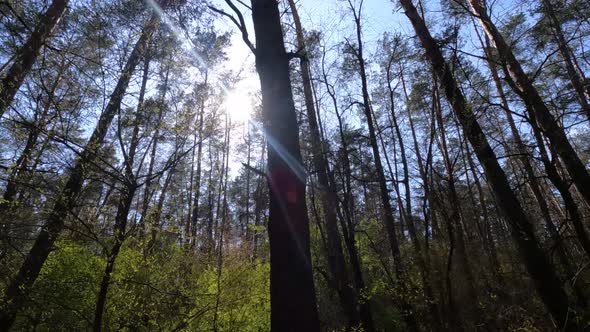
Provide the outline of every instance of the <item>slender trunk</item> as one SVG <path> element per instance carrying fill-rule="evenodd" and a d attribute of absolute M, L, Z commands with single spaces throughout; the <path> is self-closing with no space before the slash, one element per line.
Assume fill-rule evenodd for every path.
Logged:
<path fill-rule="evenodd" d="M 149 213 L 150 202 L 153 194 L 152 190 L 153 172 L 155 165 L 157 152 L 160 136 L 160 131 L 162 124 L 164 109 L 164 105 L 169 78 L 170 70 L 170 65 L 168 65 L 166 71 L 163 84 L 162 91 L 158 104 L 158 117 L 155 126 L 156 126 L 151 145 L 150 160 L 146 176 L 146 180 L 144 184 L 144 190 L 141 217 L 139 222 L 142 228 L 142 234 L 145 234 L 146 228 L 145 223 Z"/>
<path fill-rule="evenodd" d="M 561 286 L 554 267 L 548 260 L 541 248 L 534 232 L 533 228 L 509 183 L 506 175 L 500 166 L 494 152 L 490 146 L 471 108 L 467 103 L 444 58 L 440 49 L 428 30 L 423 19 L 419 15 L 411 0 L 400 0 L 407 16 L 426 51 L 426 55 L 443 86 L 447 98 L 451 105 L 454 112 L 462 127 L 465 137 L 469 140 L 478 159 L 484 169 L 487 178 L 495 194 L 498 204 L 510 226 L 512 236 L 517 245 L 529 273 L 535 282 L 539 294 L 546 307 L 560 326 L 572 330 L 577 330 L 577 322 L 568 319 L 569 309 L 569 298 Z"/>
<path fill-rule="evenodd" d="M 0 213 L 6 213 L 10 208 L 18 191 L 18 185 L 21 181 L 22 173 L 26 172 L 32 157 L 33 152 L 40 134 L 45 130 L 48 125 L 49 120 L 47 118 L 54 99 L 56 90 L 60 82 L 64 72 L 65 58 L 62 60 L 61 67 L 57 76 L 49 89 L 47 99 L 43 106 L 43 110 L 36 120 L 30 124 L 30 131 L 24 148 L 12 169 L 7 182 L 5 191 L 3 196 L 3 200 L 0 204 Z"/>
<path fill-rule="evenodd" d="M 446 131 L 442 116 L 442 109 L 440 103 L 439 86 L 435 75 L 433 78 L 433 96 L 434 114 L 439 130 L 439 146 L 443 159 L 447 175 L 447 186 L 449 203 L 448 207 L 449 211 L 449 240 L 454 242 L 454 246 L 459 262 L 459 266 L 461 270 L 460 275 L 466 283 L 467 292 L 465 300 L 469 302 L 465 310 L 468 315 L 468 321 L 472 321 L 478 317 L 482 317 L 479 310 L 475 280 L 470 262 L 468 258 L 465 240 L 465 232 L 464 227 L 465 219 L 461 210 L 461 205 L 455 184 L 454 165 L 449 154 L 447 143 Z M 449 266 L 451 265 L 452 255 L 449 255 Z"/>
<path fill-rule="evenodd" d="M 138 100 L 138 104 L 135 116 L 133 129 L 130 143 L 129 150 L 124 156 L 125 182 L 119 200 L 113 231 L 114 237 L 114 244 L 107 256 L 107 264 L 103 273 L 95 308 L 95 313 L 93 327 L 93 332 L 100 332 L 102 328 L 102 320 L 112 273 L 116 259 L 126 236 L 128 217 L 129 213 L 137 187 L 136 177 L 133 170 L 136 152 L 139 144 L 139 133 L 141 118 L 143 114 L 144 99 L 148 77 L 150 59 L 149 55 L 145 55 L 142 80 Z"/>
<path fill-rule="evenodd" d="M 492 225 L 492 221 L 489 216 L 484 192 L 481 183 L 477 169 L 468 146 L 468 143 L 464 137 L 466 153 L 465 153 L 468 164 L 473 176 L 478 195 L 478 199 L 484 223 L 484 234 L 482 239 L 485 244 L 487 253 L 490 259 L 491 265 L 493 270 L 493 274 L 501 286 L 505 285 L 504 279 L 500 273 L 500 265 L 495 242 L 493 238 Z"/>
<path fill-rule="evenodd" d="M 424 205 L 423 209 L 426 226 L 425 229 L 425 237 L 427 240 L 429 231 L 427 221 L 432 218 L 432 212 L 427 212 L 426 209 L 427 202 L 431 207 L 433 204 L 430 189 L 429 180 L 421 152 L 421 148 L 419 146 L 413 119 L 409 106 L 410 104 L 410 99 L 408 94 L 404 76 L 403 67 L 400 71 L 400 78 L 406 104 L 406 110 L 409 122 L 413 142 L 413 146 L 415 151 L 419 173 L 424 187 Z M 428 161 L 430 158 L 434 133 L 434 128 L 432 128 L 429 143 L 430 141 L 428 152 Z M 433 221 L 433 229 L 434 227 L 434 219 Z M 429 242 L 426 240 L 425 244 Z"/>
<path fill-rule="evenodd" d="M 409 170 L 406 153 L 405 144 L 397 119 L 395 112 L 394 90 L 391 84 L 392 79 L 391 74 L 392 65 L 395 58 L 392 56 L 388 63 L 386 73 L 391 115 L 391 119 L 399 147 L 402 165 L 402 169 L 404 178 L 401 182 L 403 183 L 405 190 L 405 211 L 406 209 L 405 217 L 410 235 L 413 239 L 417 239 L 417 236 L 414 224 L 412 218 L 411 190 L 409 182 Z M 420 243 L 418 242 L 414 242 L 414 246 L 417 252 L 421 252 Z"/>
<path fill-rule="evenodd" d="M 270 244 L 271 286 L 271 330 L 276 331 L 319 331 L 319 320 L 316 305 L 310 250 L 309 222 L 307 214 L 305 188 L 305 173 L 300 152 L 298 126 L 291 88 L 289 70 L 289 58 L 285 50 L 278 5 L 275 0 L 252 0 L 252 16 L 256 39 L 256 66 L 261 84 L 263 114 L 268 145 L 268 172 L 270 196 L 269 235 Z"/>
<path fill-rule="evenodd" d="M 328 165 L 316 117 L 316 111 L 314 103 L 309 61 L 305 52 L 306 47 L 302 27 L 294 0 L 288 0 L 295 25 L 298 47 L 302 55 L 300 63 L 305 103 L 311 139 L 313 165 L 317 173 L 317 179 L 319 187 L 319 197 L 322 208 L 323 218 L 326 225 L 327 247 L 327 256 L 328 266 L 336 287 L 336 291 L 349 324 L 349 329 L 359 325 L 359 315 L 357 309 L 357 299 L 350 286 L 347 268 L 343 253 L 336 211 L 338 204 L 336 192 L 329 182 L 328 175 Z M 373 331 L 372 322 L 363 322 L 364 330 Z"/>
<path fill-rule="evenodd" d="M 250 199 L 251 175 L 250 170 L 248 167 L 246 170 L 246 195 L 245 210 L 244 233 L 240 234 L 240 236 L 245 236 L 246 240 L 250 238 L 250 230 L 249 226 L 250 222 Z M 248 121 L 246 124 L 247 138 L 246 136 L 247 152 L 247 159 L 246 161 L 247 165 L 250 165 L 252 155 L 251 147 L 252 143 L 251 138 L 250 128 L 250 124 Z"/>
<path fill-rule="evenodd" d="M 206 236 L 204 246 L 204 250 L 206 254 L 210 254 L 213 251 L 214 247 L 213 229 L 214 219 L 213 208 L 214 210 L 214 200 L 215 190 L 213 180 L 213 169 L 214 167 L 212 149 L 212 142 L 210 141 L 208 145 L 209 164 L 210 166 L 208 174 L 208 184 L 207 189 L 208 193 L 207 200 L 207 204 L 208 208 L 207 213 Z"/>
<path fill-rule="evenodd" d="M 184 227 L 184 241 L 187 246 L 191 244 L 191 239 L 192 229 L 191 225 L 193 208 L 193 196 L 195 173 L 194 167 L 195 161 L 195 149 L 197 142 L 197 135 L 195 132 L 193 135 L 193 144 L 191 150 L 191 159 L 190 166 L 188 187 L 187 200 L 188 206 L 186 219 Z"/>
<path fill-rule="evenodd" d="M 394 89 L 391 84 L 392 80 L 391 73 L 394 57 L 392 56 L 388 64 L 386 72 L 392 123 L 399 144 L 403 168 L 406 206 L 404 216 L 415 252 L 418 263 L 423 284 L 424 293 L 429 300 L 429 310 L 433 320 L 433 329 L 440 330 L 443 328 L 437 301 L 434 294 L 430 272 L 430 267 L 426 258 L 428 252 L 423 250 L 416 230 L 412 214 L 411 195 L 409 180 L 409 168 L 407 160 L 404 140 L 400 130 L 395 112 Z M 399 73 L 401 79 L 408 110 L 408 115 L 418 161 L 418 166 L 422 175 L 423 170 L 422 159 L 417 143 L 411 115 L 409 112 L 409 99 L 406 92 L 405 83 L 402 72 Z M 425 198 L 428 194 L 428 186 L 426 178 L 422 177 L 425 190 Z M 427 212 L 425 215 L 425 220 L 427 223 L 428 217 Z M 428 233 L 428 226 L 426 223 L 425 232 Z"/>
<path fill-rule="evenodd" d="M 388 190 L 380 155 L 371 108 L 362 43 L 361 30 L 360 9 L 358 13 L 351 5 L 354 17 L 356 30 L 357 45 L 356 56 L 359 63 L 359 72 L 362 84 L 363 110 L 365 115 L 369 133 L 369 139 L 373 154 L 377 179 L 379 184 L 381 202 L 382 204 L 382 216 L 388 236 L 390 247 L 394 261 L 394 267 L 398 281 L 402 288 L 406 290 L 405 270 L 403 266 L 397 233 L 395 227 L 395 223 L 393 215 L 393 209 L 391 204 Z M 401 306 L 402 314 L 407 325 L 406 328 L 412 331 L 418 331 L 419 327 L 414 316 L 415 311 L 412 307 L 406 300 L 401 300 Z"/>
<path fill-rule="evenodd" d="M 11 66 L 2 78 L 0 88 L 0 118 L 12 103 L 16 94 L 35 62 L 39 54 L 41 49 L 58 25 L 66 10 L 69 0 L 53 0 L 46 12 L 42 15 L 34 30 L 25 43 L 18 49 Z"/>
<path fill-rule="evenodd" d="M 105 269 L 103 272 L 96 304 L 95 309 L 95 313 L 93 327 L 93 332 L 100 332 L 102 328 L 102 320 L 106 303 L 108 290 L 110 283 L 115 262 L 118 256 L 121 247 L 126 237 L 126 231 L 129 211 L 132 204 L 134 195 L 138 186 L 134 183 L 129 183 L 123 188 L 115 219 L 114 234 L 115 242 L 108 255 Z"/>
<path fill-rule="evenodd" d="M 43 109 L 40 113 L 36 113 L 34 119 L 29 125 L 30 126 L 27 140 L 21 154 L 9 171 L 8 178 L 2 200 L 0 200 L 0 242 L 7 240 L 9 241 L 13 227 L 7 221 L 13 220 L 18 213 L 15 209 L 18 204 L 23 204 L 25 200 L 17 199 L 20 187 L 24 187 L 29 183 L 31 176 L 34 172 L 39 158 L 42 154 L 47 145 L 50 135 L 48 134 L 45 142 L 37 149 L 38 142 L 39 137 L 47 128 L 51 120 L 49 113 L 51 106 L 53 105 L 56 91 L 67 68 L 66 58 L 62 57 L 58 72 L 47 92 L 47 99 L 43 104 Z M 8 252 L 8 247 L 2 243 L 0 249 L 0 261 Z M 34 154 L 36 148 L 37 150 L 37 157 Z"/>
<path fill-rule="evenodd" d="M 201 101 L 198 118 L 198 125 L 197 129 L 198 133 L 197 154 L 196 160 L 197 166 L 195 173 L 194 192 L 191 220 L 191 232 L 193 247 L 197 240 L 197 232 L 199 213 L 199 207 L 201 180 L 201 165 L 203 141 L 204 117 L 205 103 L 205 97 L 203 96 Z M 207 83 L 207 75 L 205 81 L 205 88 Z"/>
<path fill-rule="evenodd" d="M 259 234 L 258 233 L 258 226 L 260 225 L 263 218 L 264 206 L 265 202 L 263 192 L 264 179 L 261 177 L 258 178 L 256 187 L 255 191 L 254 212 L 254 228 L 252 232 L 251 258 L 251 262 L 255 261 L 257 257 L 257 251 Z M 266 144 L 262 144 L 262 150 L 260 156 L 260 161 L 259 165 L 262 166 L 264 162 L 265 148 Z"/>
<path fill-rule="evenodd" d="M 583 87 L 586 80 L 583 72 L 577 70 L 578 67 L 575 64 L 575 59 L 568 45 L 559 19 L 550 0 L 542 0 L 542 6 L 550 22 L 550 25 L 560 53 L 565 63 L 566 70 L 575 92 L 583 112 L 590 121 L 590 106 L 589 102 L 590 96 L 590 86 Z"/>
<path fill-rule="evenodd" d="M 223 158 L 222 163 L 222 174 L 221 176 L 222 188 L 220 184 L 220 194 L 222 191 L 223 200 L 220 206 L 222 210 L 221 216 L 217 215 L 217 219 L 221 219 L 221 225 L 215 234 L 219 234 L 219 245 L 217 253 L 217 262 L 216 285 L 217 289 L 213 323 L 213 331 L 218 331 L 217 323 L 219 308 L 221 297 L 221 283 L 223 256 L 223 241 L 225 229 L 227 222 L 227 190 L 229 165 L 230 143 L 231 120 L 228 120 L 228 115 L 226 114 L 225 124 L 226 126 Z M 225 179 L 223 178 L 225 173 Z"/>
<path fill-rule="evenodd" d="M 538 124 L 562 160 L 576 187 L 584 198 L 586 203 L 590 205 L 590 175 L 574 149 L 570 143 L 563 129 L 558 123 L 550 111 L 530 79 L 524 71 L 520 63 L 516 58 L 504 38 L 493 23 L 487 12 L 485 5 L 478 0 L 469 0 L 469 4 L 480 22 L 485 32 L 494 44 L 501 57 L 506 63 L 507 70 L 514 82 L 515 92 L 530 106 L 529 117 L 533 114 Z"/>
<path fill-rule="evenodd" d="M 354 284 L 357 294 L 361 294 L 365 290 L 365 286 L 359 254 L 356 246 L 355 233 L 355 209 L 354 198 L 352 192 L 352 180 L 349 153 L 348 140 L 344 132 L 344 125 L 342 117 L 339 110 L 335 92 L 333 88 L 328 82 L 328 78 L 325 69 L 325 59 L 323 56 L 322 61 L 322 74 L 324 83 L 333 105 L 338 122 L 338 130 L 341 143 L 341 147 L 339 155 L 343 177 L 343 194 L 342 205 L 343 209 L 342 224 L 343 235 L 347 250 L 353 275 Z M 359 301 L 359 314 L 364 327 L 368 331 L 374 330 L 371 305 L 369 300 L 364 301 Z M 332 172 L 329 173 L 332 188 L 336 188 L 336 182 Z"/>
<path fill-rule="evenodd" d="M 44 225 L 16 275 L 7 288 L 3 301 L 0 317 L 0 330 L 4 329 L 8 330 L 14 321 L 16 314 L 27 298 L 30 290 L 49 254 L 54 248 L 54 244 L 64 227 L 65 219 L 72 210 L 81 191 L 89 167 L 96 158 L 98 150 L 102 145 L 112 121 L 120 107 L 123 97 L 133 73 L 147 47 L 149 38 L 159 24 L 158 15 L 153 15 L 144 27 L 142 34 L 129 57 L 105 110 L 102 114 L 95 129 L 71 171 L 64 187 L 50 212 Z"/>

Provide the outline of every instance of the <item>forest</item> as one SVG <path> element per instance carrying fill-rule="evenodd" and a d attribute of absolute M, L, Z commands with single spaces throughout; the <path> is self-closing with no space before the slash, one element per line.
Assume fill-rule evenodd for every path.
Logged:
<path fill-rule="evenodd" d="M 0 331 L 586 331 L 590 325 L 590 1 L 579 0 L 0 0 Z"/>

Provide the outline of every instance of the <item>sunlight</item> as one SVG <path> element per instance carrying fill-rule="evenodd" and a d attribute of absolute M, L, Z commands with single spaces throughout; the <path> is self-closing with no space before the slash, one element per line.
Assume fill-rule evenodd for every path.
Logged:
<path fill-rule="evenodd" d="M 252 102 L 250 96 L 243 90 L 232 90 L 228 91 L 223 104 L 226 110 L 233 121 L 240 122 L 245 122 L 249 120 L 251 116 L 252 110 Z"/>

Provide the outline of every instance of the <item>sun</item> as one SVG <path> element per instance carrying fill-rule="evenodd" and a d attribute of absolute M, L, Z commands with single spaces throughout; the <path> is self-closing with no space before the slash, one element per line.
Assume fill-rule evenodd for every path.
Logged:
<path fill-rule="evenodd" d="M 249 120 L 251 116 L 252 110 L 252 101 L 249 95 L 243 90 L 232 90 L 227 93 L 223 104 L 228 114 L 233 121 L 240 122 L 245 122 Z"/>

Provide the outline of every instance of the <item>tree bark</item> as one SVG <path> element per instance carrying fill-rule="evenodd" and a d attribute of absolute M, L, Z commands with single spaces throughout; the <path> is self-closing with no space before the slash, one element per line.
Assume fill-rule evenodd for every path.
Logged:
<path fill-rule="evenodd" d="M 203 137 L 204 121 L 205 101 L 206 97 L 202 95 L 202 99 L 200 105 L 198 119 L 198 125 L 197 129 L 198 133 L 197 154 L 197 167 L 195 173 L 194 194 L 192 211 L 191 218 L 191 234 L 193 246 L 194 246 L 197 240 L 197 231 L 199 214 L 200 192 L 202 171 L 201 169 L 202 165 L 201 161 L 202 157 Z M 204 88 L 207 89 L 208 76 L 206 72 Z"/>
<path fill-rule="evenodd" d="M 563 129 L 559 125 L 530 79 L 522 68 L 520 63 L 516 58 L 504 38 L 493 23 L 487 12 L 485 5 L 478 0 L 469 0 L 470 7 L 476 15 L 482 26 L 485 32 L 493 42 L 501 57 L 505 61 L 507 70 L 514 82 L 515 91 L 530 107 L 531 113 L 533 113 L 540 127 L 562 160 L 576 187 L 584 198 L 586 203 L 590 205 L 590 176 L 587 170 L 569 141 Z"/>
<path fill-rule="evenodd" d="M 426 209 L 426 204 L 433 206 L 432 201 L 429 182 L 425 170 L 422 156 L 416 135 L 413 119 L 409 108 L 410 100 L 407 91 L 403 69 L 400 65 L 400 79 L 406 104 L 406 110 L 412 137 L 413 144 L 416 156 L 418 168 L 424 189 L 424 203 L 423 209 L 425 229 L 425 247 L 423 251 L 417 235 L 413 221 L 408 222 L 410 234 L 417 256 L 420 267 L 425 295 L 429 298 L 429 310 L 433 320 L 433 328 L 436 330 L 443 330 L 443 325 L 438 300 L 435 296 L 432 287 L 432 279 L 429 261 L 429 243 L 428 241 L 430 212 Z M 390 74 L 391 68 L 388 68 L 388 87 L 391 106 L 392 117 L 395 119 L 394 108 L 394 91 L 391 85 Z M 400 143 L 400 149 L 404 155 L 406 150 L 402 148 L 402 138 L 399 127 L 395 121 L 396 134 Z M 410 196 L 407 165 L 405 165 L 406 189 L 406 195 Z M 402 157 L 402 163 L 407 164 L 406 158 Z M 407 203 L 407 210 L 411 211 L 411 205 Z M 411 213 L 407 218 L 412 218 Z"/>
<path fill-rule="evenodd" d="M 142 234 L 145 234 L 146 227 L 145 223 L 149 213 L 150 202 L 153 194 L 152 190 L 153 172 L 155 165 L 158 144 L 160 137 L 160 132 L 164 111 L 164 104 L 168 87 L 169 76 L 170 72 L 170 65 L 168 65 L 164 76 L 165 76 L 161 94 L 158 103 L 158 118 L 156 124 L 156 126 L 151 145 L 150 157 L 150 161 L 144 185 L 144 189 L 142 209 L 141 216 L 139 222 L 142 230 Z"/>
<path fill-rule="evenodd" d="M 515 241 L 529 273 L 535 282 L 539 294 L 546 307 L 560 326 L 570 330 L 577 330 L 577 322 L 568 319 L 569 307 L 569 298 L 561 286 L 554 267 L 548 260 L 543 252 L 535 235 L 531 224 L 524 212 L 514 192 L 510 186 L 506 175 L 500 166 L 473 112 L 468 104 L 450 70 L 435 39 L 431 36 L 423 20 L 419 15 L 411 0 L 399 0 L 415 31 L 426 51 L 426 55 L 439 79 L 455 114 L 461 125 L 465 136 L 470 142 L 477 157 L 484 169 L 487 178 L 494 192 L 499 205 L 510 226 L 512 236 Z"/>
<path fill-rule="evenodd" d="M 305 173 L 300 152 L 298 126 L 291 88 L 289 69 L 289 58 L 285 50 L 278 5 L 275 0 L 252 0 L 252 16 L 256 39 L 256 66 L 261 84 L 263 115 L 268 145 L 268 172 L 270 196 L 269 215 L 269 228 L 271 277 L 271 330 L 276 331 L 319 331 L 319 320 L 316 305 L 310 250 L 309 223 L 307 213 L 305 191 Z"/>
<path fill-rule="evenodd" d="M 67 216 L 74 207 L 83 185 L 88 170 L 96 158 L 98 151 L 102 145 L 110 125 L 120 106 L 132 75 L 147 47 L 149 38 L 159 24 L 159 17 L 155 14 L 146 24 L 140 37 L 128 59 L 105 110 L 101 115 L 96 127 L 70 173 L 63 190 L 59 195 L 44 225 L 16 275 L 11 281 L 6 291 L 2 305 L 2 312 L 0 316 L 0 326 L 4 329 L 8 330 L 14 321 L 16 314 L 26 300 L 30 290 L 49 254 L 54 248 L 54 244 L 64 227 L 64 223 Z"/>
<path fill-rule="evenodd" d="M 442 155 L 445 168 L 447 173 L 446 178 L 449 204 L 448 207 L 449 212 L 448 223 L 449 241 L 453 244 L 454 250 L 451 250 L 449 256 L 449 272 L 451 272 L 452 261 L 453 257 L 452 252 L 456 250 L 460 271 L 456 277 L 463 278 L 466 284 L 467 292 L 465 299 L 468 303 L 467 307 L 462 311 L 468 315 L 466 320 L 475 323 L 477 318 L 482 316 L 479 309 L 474 277 L 471 265 L 468 258 L 465 237 L 465 232 L 464 227 L 465 219 L 461 210 L 461 205 L 455 184 L 454 166 L 450 156 L 447 144 L 447 136 L 445 126 L 442 116 L 442 110 L 440 102 L 439 88 L 436 75 L 433 78 L 433 110 L 435 119 L 438 124 L 439 134 L 439 148 Z M 449 299 L 449 301 L 454 301 L 454 299 Z"/>
<path fill-rule="evenodd" d="M 590 86 L 584 87 L 585 78 L 583 72 L 577 70 L 578 67 L 575 64 L 575 59 L 568 45 L 559 19 L 550 0 L 542 0 L 542 6 L 550 22 L 554 37 L 558 46 L 559 51 L 565 63 L 566 70 L 575 92 L 579 103 L 585 116 L 590 120 L 590 106 L 589 102 L 590 96 Z"/>
<path fill-rule="evenodd" d="M 55 29 L 66 11 L 69 0 L 54 0 L 46 11 L 42 16 L 35 29 L 29 37 L 25 44 L 20 47 L 15 55 L 13 63 L 0 83 L 0 118 L 12 103 L 16 94 L 35 62 L 39 54 L 42 47 Z"/>
<path fill-rule="evenodd" d="M 372 149 L 378 184 L 379 182 L 380 195 L 382 206 L 382 215 L 394 261 L 395 272 L 402 289 L 406 289 L 405 270 L 402 263 L 398 237 L 396 233 L 395 224 L 392 207 L 380 155 L 375 129 L 370 102 L 365 64 L 363 52 L 360 13 L 360 8 L 358 14 L 354 7 L 349 3 L 354 16 L 356 31 L 356 36 L 358 45 L 355 54 L 359 64 L 359 74 L 361 79 L 363 102 L 363 110 L 365 115 L 369 133 L 369 141 Z M 415 311 L 412 307 L 406 300 L 402 300 L 400 308 L 408 329 L 412 331 L 418 331 L 419 327 L 414 316 Z"/>
<path fill-rule="evenodd" d="M 337 211 L 338 203 L 336 193 L 329 181 L 328 171 L 328 165 L 316 117 L 316 111 L 314 103 L 310 70 L 307 56 L 303 30 L 294 0 L 288 0 L 295 26 L 298 48 L 301 56 L 300 64 L 303 86 L 303 91 L 311 139 L 312 155 L 312 161 L 316 171 L 319 188 L 319 196 L 322 207 L 323 218 L 326 225 L 327 249 L 327 261 L 340 301 L 343 310 L 348 320 L 349 328 L 353 328 L 359 325 L 359 316 L 356 297 L 350 285 L 346 264 L 343 253 L 340 234 L 338 228 Z M 363 326 L 366 331 L 373 331 L 372 321 L 363 321 Z"/>
<path fill-rule="evenodd" d="M 114 244 L 107 256 L 107 263 L 101 281 L 95 309 L 95 313 L 93 327 L 93 332 L 100 332 L 102 328 L 102 319 L 106 302 L 108 290 L 114 265 L 121 247 L 126 237 L 127 225 L 129 212 L 136 192 L 138 187 L 135 175 L 133 169 L 137 148 L 139 144 L 139 131 L 141 119 L 143 115 L 144 98 L 148 79 L 149 66 L 151 60 L 148 54 L 144 60 L 143 75 L 138 100 L 138 104 L 134 120 L 134 124 L 128 152 L 123 154 L 124 162 L 125 181 L 118 204 L 113 231 L 114 235 Z"/>
<path fill-rule="evenodd" d="M 341 145 L 339 156 L 341 164 L 343 195 L 341 204 L 343 212 L 341 218 L 341 226 L 350 262 L 355 288 L 358 294 L 365 290 L 365 284 L 359 254 L 356 245 L 355 232 L 355 209 L 354 198 L 352 192 L 352 184 L 351 169 L 348 150 L 348 140 L 344 132 L 344 124 L 339 109 L 334 88 L 329 84 L 327 74 L 325 70 L 325 60 L 322 56 L 322 75 L 326 90 L 332 102 L 338 123 L 338 129 Z M 374 330 L 371 305 L 369 299 L 361 300 L 359 296 L 358 300 L 359 304 L 359 310 L 360 318 L 366 331 Z M 337 188 L 333 172 L 328 173 L 332 187 Z"/>

